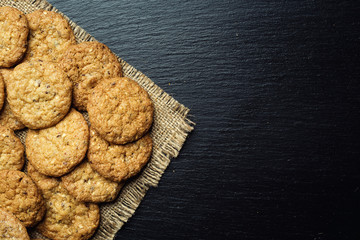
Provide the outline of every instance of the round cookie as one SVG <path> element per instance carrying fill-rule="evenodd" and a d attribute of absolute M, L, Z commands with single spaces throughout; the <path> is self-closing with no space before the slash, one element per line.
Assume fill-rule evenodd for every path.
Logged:
<path fill-rule="evenodd" d="M 107 46 L 99 42 L 95 41 L 96 42 L 85 42 L 69 47 L 62 58 L 59 62 L 62 68 L 66 73 L 73 84 L 73 105 L 78 109 L 84 111 L 86 110 L 88 100 L 88 96 L 93 88 L 101 81 L 104 79 L 116 77 L 120 77 L 122 68 L 117 58 L 110 50 Z"/>
<path fill-rule="evenodd" d="M 88 147 L 89 139 L 89 131 L 87 123 L 82 114 L 73 109 L 71 109 L 67 116 L 55 126 L 39 130 L 29 130 L 26 137 L 26 154 L 28 159 L 35 168 L 43 174 L 56 177 L 61 176 L 71 171 L 74 167 L 80 163 L 85 156 Z"/>
<path fill-rule="evenodd" d="M 76 44 L 75 36 L 71 27 L 68 22 L 63 16 L 58 13 L 52 11 L 38 10 L 26 15 L 30 31 L 30 35 L 28 45 L 28 49 L 25 56 L 25 60 L 41 59 L 45 61 L 52 61 L 57 62 L 59 58 L 61 58 L 66 49 L 73 44 Z"/>
<path fill-rule="evenodd" d="M 6 83 L 7 91 L 7 99 L 11 109 L 16 118 L 20 120 L 26 127 L 33 129 L 39 129 L 52 126 L 59 122 L 67 113 L 71 104 L 71 83 L 62 70 L 55 64 L 48 62 L 44 62 L 40 61 L 26 62 L 22 63 L 16 66 Z"/>
<path fill-rule="evenodd" d="M 0 238 L 4 240 L 10 239 L 25 240 L 30 240 L 30 238 L 25 227 L 22 224 L 12 213 L 0 208 Z"/>
<path fill-rule="evenodd" d="M 47 177 L 37 171 L 29 163 L 28 168 L 28 172 L 42 191 L 46 204 L 46 213 L 44 219 L 37 225 L 36 230 L 43 235 L 51 239 L 85 240 L 90 238 L 95 232 L 99 224 L 100 213 L 98 205 L 91 203 L 86 203 L 80 202 L 70 195 L 61 182 L 56 178 Z"/>
<path fill-rule="evenodd" d="M 120 190 L 123 185 L 123 183 L 114 182 L 103 177 L 98 173 L 92 169 L 88 161 L 83 161 L 80 165 L 76 167 L 73 171 L 66 175 L 61 178 L 65 188 L 66 188 L 71 195 L 75 197 L 78 201 L 87 202 L 106 202 L 113 201 L 117 196 Z"/>
<path fill-rule="evenodd" d="M 0 73 L 0 110 L 2 109 L 4 101 L 5 95 L 5 86 L 3 77 L 1 71 Z"/>
<path fill-rule="evenodd" d="M 113 78 L 111 79 L 106 79 L 99 83 L 93 90 L 89 99 L 87 110 L 89 115 L 89 120 L 94 128 L 103 138 L 112 143 L 119 144 L 125 144 L 136 140 L 142 137 L 151 127 L 153 120 L 153 115 L 154 109 L 153 104 L 147 92 L 134 81 L 128 78 Z"/>
<path fill-rule="evenodd" d="M 29 227 L 34 225 L 40 221 L 45 213 L 45 209 L 44 200 L 39 190 L 33 181 L 23 172 L 15 170 L 0 170 L 0 208 L 2 208 L 13 213 L 22 223 L 24 226 Z"/>
<path fill-rule="evenodd" d="M 134 142 L 123 145 L 112 144 L 101 138 L 91 127 L 90 130 L 90 141 L 88 153 L 88 159 L 92 168 L 104 177 L 116 182 L 120 182 L 129 178 L 137 174 L 148 161 L 150 158 L 152 150 L 152 140 L 149 134 Z"/>
<path fill-rule="evenodd" d="M 27 19 L 23 13 L 17 9 L 9 6 L 0 7 L 0 67 L 10 67 L 21 60 L 26 52 L 27 46 L 27 40 L 29 31 Z"/>
<path fill-rule="evenodd" d="M 21 170 L 24 164 L 24 149 L 23 145 L 20 140 L 14 133 L 13 131 L 5 127 L 0 125 L 0 170 L 8 169 L 17 170 Z"/>

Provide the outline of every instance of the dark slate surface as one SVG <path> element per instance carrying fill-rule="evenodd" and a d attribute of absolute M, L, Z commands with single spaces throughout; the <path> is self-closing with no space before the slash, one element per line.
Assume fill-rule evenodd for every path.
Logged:
<path fill-rule="evenodd" d="M 144 73 L 167 92 L 191 109 L 192 120 L 198 123 L 177 159 L 173 160 L 157 188 L 151 189 L 134 215 L 118 234 L 116 239 L 345 239 L 360 239 L 359 225 L 360 201 L 360 151 L 360 110 L 359 84 L 360 78 L 360 1 L 199 1 L 126 1 L 102 1 L 49 0 L 50 2 L 128 62 Z"/>

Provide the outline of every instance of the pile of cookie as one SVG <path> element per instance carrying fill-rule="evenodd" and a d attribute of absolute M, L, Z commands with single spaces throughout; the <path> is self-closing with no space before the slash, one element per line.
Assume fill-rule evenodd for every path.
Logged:
<path fill-rule="evenodd" d="M 149 133 L 153 121 L 154 107 L 148 93 L 134 81 L 122 76 L 122 68 L 117 58 L 108 47 L 99 42 L 89 42 L 77 43 L 72 28 L 64 17 L 56 12 L 39 10 L 26 15 L 13 7 L 0 7 L 0 196 L 0 239 L 29 239 L 26 228 L 34 228 L 49 239 L 88 239 L 93 235 L 100 222 L 99 203 L 114 201 L 126 180 L 138 174 L 151 157 L 152 147 L 152 140 Z M 25 147 L 13 131 L 27 129 Z M 25 165 L 25 154 L 28 160 Z M 88 121 L 83 117 L 88 115 Z"/>

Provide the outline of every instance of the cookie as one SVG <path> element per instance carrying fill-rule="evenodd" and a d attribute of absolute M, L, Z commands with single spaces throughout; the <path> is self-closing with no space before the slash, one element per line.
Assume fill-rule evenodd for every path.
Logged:
<path fill-rule="evenodd" d="M 15 135 L 13 131 L 5 127 L 0 125 L 0 170 L 8 169 L 17 170 L 21 170 L 24 164 L 24 148 L 19 138 Z"/>
<path fill-rule="evenodd" d="M 5 95 L 5 89 L 4 80 L 2 75 L 0 71 L 0 110 L 2 109 L 4 101 Z"/>
<path fill-rule="evenodd" d="M 147 92 L 134 81 L 128 78 L 113 78 L 104 80 L 95 87 L 89 97 L 88 107 L 87 108 L 91 124 L 98 133 L 106 140 L 112 143 L 119 144 L 125 144 L 136 140 L 142 137 L 151 127 L 153 120 L 153 115 L 154 109 L 153 104 Z"/>
<path fill-rule="evenodd" d="M 89 131 L 87 123 L 82 114 L 73 109 L 71 109 L 67 116 L 55 126 L 39 130 L 28 130 L 25 143 L 26 147 L 26 154 L 28 159 L 37 170 L 43 174 L 56 177 L 61 176 L 71 171 L 74 167 L 80 163 L 85 156 L 88 147 L 89 139 Z"/>
<path fill-rule="evenodd" d="M 106 202 L 113 201 L 117 196 L 120 190 L 123 185 L 123 183 L 114 182 L 103 177 L 92 169 L 88 161 L 84 161 L 71 172 L 61 178 L 65 188 L 66 188 L 71 195 L 75 197 L 78 201 L 87 202 Z"/>
<path fill-rule="evenodd" d="M 17 9 L 7 6 L 3 6 L 5 7 L 0 7 L 0 67 L 11 67 L 22 59 L 27 49 L 27 40 L 29 31 L 27 19 L 23 13 Z"/>
<path fill-rule="evenodd" d="M 69 47 L 62 58 L 59 63 L 62 68 L 67 74 L 73 85 L 73 105 L 79 110 L 86 110 L 88 100 L 88 96 L 93 88 L 101 81 L 108 78 L 119 77 L 122 75 L 121 66 L 117 58 L 110 50 L 107 46 L 99 42 L 85 42 Z"/>
<path fill-rule="evenodd" d="M 112 144 L 101 138 L 91 126 L 90 131 L 90 141 L 88 153 L 88 159 L 92 168 L 104 177 L 116 182 L 120 182 L 129 178 L 137 174 L 148 161 L 150 158 L 152 150 L 152 140 L 149 134 L 134 142 L 123 145 Z"/>
<path fill-rule="evenodd" d="M 47 177 L 36 171 L 36 169 L 29 164 L 28 167 L 28 174 L 31 176 L 42 191 L 46 204 L 46 213 L 44 219 L 37 225 L 36 230 L 43 235 L 51 239 L 85 240 L 90 238 L 95 232 L 99 224 L 100 213 L 98 205 L 91 203 L 83 203 L 78 201 L 68 193 L 68 192 L 63 186 L 60 180 L 56 178 Z"/>
<path fill-rule="evenodd" d="M 24 226 L 29 227 L 34 225 L 41 220 L 45 212 L 45 207 L 44 200 L 38 188 L 32 180 L 23 172 L 15 170 L 0 170 L 0 208 L 2 208 L 13 213 L 22 223 Z"/>
<path fill-rule="evenodd" d="M 28 45 L 28 49 L 25 56 L 24 60 L 28 61 L 35 59 L 41 59 L 44 61 L 50 61 L 57 62 L 59 58 L 61 58 L 66 49 L 73 44 L 76 44 L 75 36 L 71 27 L 68 22 L 63 16 L 58 13 L 52 11 L 38 10 L 26 15 L 30 31 L 30 35 Z"/>
<path fill-rule="evenodd" d="M 72 84 L 61 69 L 56 64 L 39 60 L 40 61 L 25 62 L 17 65 L 9 76 L 10 77 L 6 84 L 7 99 L 11 109 L 16 118 L 20 120 L 27 128 L 36 129 L 46 128 L 54 125 L 60 121 L 67 113 L 71 104 L 71 90 Z"/>
<path fill-rule="evenodd" d="M 30 240 L 30 238 L 25 227 L 22 224 L 12 213 L 0 208 L 0 239 L 7 240 L 13 239 L 20 240 Z"/>

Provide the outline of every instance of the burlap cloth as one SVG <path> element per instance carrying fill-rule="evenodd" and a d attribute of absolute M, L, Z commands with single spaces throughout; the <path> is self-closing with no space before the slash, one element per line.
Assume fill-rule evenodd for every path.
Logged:
<path fill-rule="evenodd" d="M 150 161 L 141 173 L 136 177 L 127 182 L 121 191 L 118 199 L 114 202 L 100 205 L 101 213 L 100 225 L 96 233 L 92 239 L 101 240 L 113 239 L 118 231 L 123 225 L 134 213 L 149 188 L 157 185 L 162 175 L 170 162 L 170 159 L 177 156 L 184 143 L 189 132 L 193 130 L 194 123 L 187 118 L 189 109 L 175 100 L 155 84 L 150 79 L 123 60 L 119 58 L 123 68 L 123 74 L 137 81 L 142 87 L 148 91 L 154 103 L 155 108 L 154 123 L 151 132 L 154 144 L 152 156 Z M 0 0 L 0 6 L 10 5 L 17 8 L 25 13 L 29 13 L 38 9 L 42 9 L 60 12 L 45 0 Z M 89 41 L 95 40 L 93 37 L 75 23 L 65 16 L 69 21 L 73 29 L 78 42 Z M 30 234 L 33 238 L 45 238 L 33 230 Z M 21 131 L 17 133 L 20 137 L 23 143 L 27 131 Z"/>

